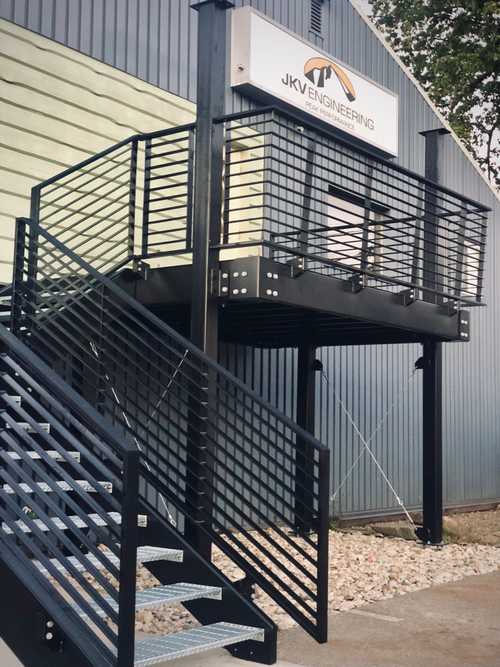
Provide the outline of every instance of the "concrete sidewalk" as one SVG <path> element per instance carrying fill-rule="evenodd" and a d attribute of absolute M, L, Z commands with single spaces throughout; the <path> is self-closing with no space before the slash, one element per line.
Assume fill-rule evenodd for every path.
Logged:
<path fill-rule="evenodd" d="M 279 633 L 279 661 L 276 667 L 427 667 L 435 665 L 442 667 L 500 667 L 500 572 L 470 578 L 369 605 L 363 608 L 332 616 L 330 626 L 330 642 L 319 646 L 300 629 L 296 628 Z M 256 664 L 235 660 L 225 651 L 216 651 L 193 658 L 171 661 L 157 667 L 251 667 Z M 22 667 L 4 646 L 0 642 L 0 667 Z"/>
<path fill-rule="evenodd" d="M 435 587 L 373 604 L 359 609 L 332 616 L 330 624 L 330 639 L 327 644 L 318 645 L 297 628 L 280 634 L 279 655 L 282 660 L 291 660 L 305 667 L 455 667 L 500 667 L 500 572 L 492 574 L 470 577 L 457 582 Z"/>

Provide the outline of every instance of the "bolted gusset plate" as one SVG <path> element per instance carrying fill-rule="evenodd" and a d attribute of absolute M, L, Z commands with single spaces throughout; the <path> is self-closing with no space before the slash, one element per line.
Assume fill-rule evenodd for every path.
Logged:
<path fill-rule="evenodd" d="M 183 551 L 175 549 L 146 546 L 137 548 L 137 564 L 149 562 L 166 561 L 179 562 L 183 562 Z M 63 560 L 55 559 L 51 559 L 51 563 L 56 570 L 63 571 L 67 569 L 65 564 L 70 564 L 80 572 L 87 570 L 86 563 L 100 569 L 106 568 L 104 563 L 93 554 L 88 553 L 80 559 L 73 556 L 67 558 Z M 121 559 L 107 549 L 103 549 L 103 556 L 114 565 L 119 568 Z M 33 563 L 41 573 L 48 574 L 47 569 L 38 561 L 33 561 Z"/>
<path fill-rule="evenodd" d="M 136 592 L 136 610 L 158 607 L 162 605 L 173 604 L 199 599 L 211 599 L 222 600 L 222 588 L 188 583 L 173 584 L 155 587 L 141 591 Z M 91 602 L 90 605 L 99 616 L 105 617 L 107 615 L 100 605 Z M 105 597 L 106 601 L 112 609 L 118 611 L 118 602 L 110 597 Z M 75 604 L 75 608 L 82 618 L 87 615 L 79 610 Z"/>
<path fill-rule="evenodd" d="M 151 665 L 156 665 L 165 661 L 181 658 L 241 642 L 250 640 L 259 641 L 264 641 L 264 629 L 221 622 L 160 637 L 151 637 L 137 642 L 136 647 L 134 667 L 147 667 Z"/>

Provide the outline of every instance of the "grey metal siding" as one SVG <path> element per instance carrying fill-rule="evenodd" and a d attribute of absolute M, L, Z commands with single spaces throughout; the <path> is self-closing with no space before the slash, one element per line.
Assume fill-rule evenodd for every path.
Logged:
<path fill-rule="evenodd" d="M 441 168 L 442 183 L 492 207 L 486 286 L 487 308 L 474 311 L 472 343 L 445 345 L 445 493 L 447 502 L 459 503 L 500 497 L 500 417 L 498 409 L 500 366 L 497 338 L 500 323 L 497 308 L 500 278 L 494 261 L 500 252 L 497 226 L 500 221 L 500 204 L 450 137 L 444 143 Z M 197 18 L 186 0 L 0 0 L 1 16 L 133 74 L 182 97 L 196 100 L 195 78 Z M 377 346 L 369 348 L 332 348 L 319 351 L 330 385 L 318 378 L 318 404 L 317 435 L 333 449 L 332 481 L 335 489 L 360 451 L 360 444 L 350 423 L 333 398 L 332 385 L 351 411 L 362 432 L 368 435 L 405 385 L 420 351 L 419 346 Z M 422 174 L 424 161 L 424 141 L 418 132 L 439 127 L 441 123 L 412 83 L 347 0 L 331 0 L 324 3 L 324 39 L 314 38 L 318 45 L 371 78 L 398 93 L 400 101 L 400 155 L 397 162 Z M 404 502 L 413 507 L 421 503 L 421 378 L 416 375 L 400 403 L 373 440 L 373 448 Z M 294 416 L 296 358 L 293 351 L 250 350 L 226 345 L 221 351 L 221 359 L 274 404 Z M 397 505 L 373 464 L 365 454 L 340 493 L 334 510 L 341 513 L 380 511 Z M 305 38 L 312 39 L 309 29 L 309 2 L 302 0 L 237 0 L 236 5 L 251 5 Z M 228 91 L 228 111 L 249 108 L 253 103 Z"/>

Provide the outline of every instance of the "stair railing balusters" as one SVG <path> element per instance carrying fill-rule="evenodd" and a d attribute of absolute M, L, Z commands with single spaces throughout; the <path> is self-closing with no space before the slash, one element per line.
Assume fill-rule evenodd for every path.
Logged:
<path fill-rule="evenodd" d="M 117 667 L 134 667 L 135 635 L 136 567 L 137 558 L 138 536 L 139 463 L 140 453 L 136 450 L 127 452 L 124 458 L 124 464 L 122 476 L 122 513 L 121 536 L 119 594 L 118 647 L 118 654 Z"/>

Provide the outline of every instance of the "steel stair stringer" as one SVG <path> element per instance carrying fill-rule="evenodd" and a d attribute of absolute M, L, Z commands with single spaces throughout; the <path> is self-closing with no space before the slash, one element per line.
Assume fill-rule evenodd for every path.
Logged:
<path fill-rule="evenodd" d="M 210 599 L 184 600 L 183 605 L 205 626 L 229 623 L 263 630 L 264 642 L 244 637 L 239 644 L 224 642 L 235 656 L 272 665 L 276 658 L 276 626 L 251 599 L 250 590 L 254 584 L 264 591 L 318 642 L 326 642 L 327 622 L 329 452 L 326 447 L 151 312 L 112 280 L 116 272 L 102 272 L 33 220 L 21 220 L 24 233 L 18 233 L 20 253 L 15 283 L 15 308 L 19 328 L 13 327 L 29 348 L 41 358 L 109 423 L 130 443 L 134 443 L 140 459 L 140 509 L 157 522 L 145 530 L 144 543 L 156 547 L 183 548 L 186 560 L 174 568 L 152 563 L 144 564 L 166 586 L 180 582 L 223 588 L 223 603 Z M 191 537 L 179 531 L 198 525 L 208 540 L 220 548 L 246 575 L 240 585 L 231 582 L 192 545 Z M 30 230 L 36 232 L 38 262 L 26 257 L 31 243 Z M 160 505 L 179 520 L 177 531 L 157 509 Z M 199 443 L 194 454 L 192 443 Z"/>
<path fill-rule="evenodd" d="M 34 567 L 28 560 L 25 564 L 19 560 L 19 554 L 14 554 L 6 544 L 2 543 L 0 547 L 0 604 L 1 638 L 25 667 L 111 667 L 111 663 L 101 652 L 83 623 L 67 604 L 60 604 L 54 596 L 53 589 L 49 591 Z M 72 628 L 71 636 L 63 630 L 70 624 Z M 52 634 L 51 640 L 45 639 Z"/>
<path fill-rule="evenodd" d="M 265 634 L 264 642 L 250 641 L 238 643 L 227 648 L 234 656 L 244 660 L 250 660 L 264 664 L 275 664 L 277 657 L 277 626 L 268 616 L 237 588 L 237 584 L 231 581 L 213 564 L 204 559 L 175 528 L 149 505 L 141 502 L 141 511 L 147 512 L 150 517 L 147 527 L 141 531 L 141 538 L 148 544 L 156 546 L 184 550 L 183 562 L 177 564 L 175 570 L 164 562 L 152 562 L 143 564 L 163 585 L 171 584 L 180 579 L 186 582 L 212 586 L 220 586 L 223 590 L 223 603 L 208 599 L 202 599 L 184 602 L 183 606 L 203 625 L 215 622 L 227 622 L 264 628 Z"/>

